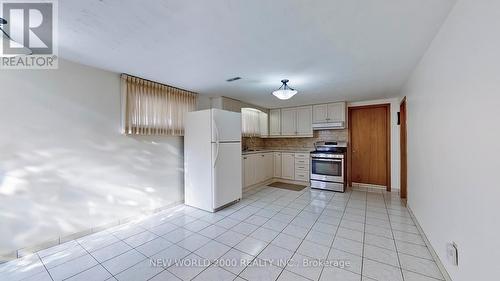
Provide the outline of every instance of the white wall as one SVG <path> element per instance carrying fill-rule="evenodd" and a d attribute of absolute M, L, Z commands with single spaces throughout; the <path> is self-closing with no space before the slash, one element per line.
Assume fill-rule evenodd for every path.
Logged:
<path fill-rule="evenodd" d="M 500 34 L 500 0 L 464 0 L 457 3 L 407 84 L 403 92 L 408 98 L 408 131 L 409 205 L 453 280 L 458 281 L 483 280 L 498 280 L 500 275 L 498 260 L 500 224 L 500 192 L 498 172 L 500 165 Z M 460 266 L 456 267 L 449 263 L 445 251 L 448 241 L 456 241 L 459 247 Z"/>
<path fill-rule="evenodd" d="M 211 107 L 211 98 L 206 96 L 199 95 L 197 99 L 197 110 L 201 110 L 210 109 Z"/>
<path fill-rule="evenodd" d="M 0 238 L 0 255 L 21 248 L 135 215 L 145 211 L 161 207 L 183 199 L 183 142 L 181 137 L 129 137 L 120 134 L 120 83 L 118 74 L 100 70 L 61 60 L 59 70 L 51 71 L 0 71 Z"/>
<path fill-rule="evenodd" d="M 347 103 L 348 107 L 357 106 L 362 106 L 380 104 L 390 104 L 391 124 L 391 184 L 391 188 L 395 190 L 400 190 L 400 135 L 399 126 L 397 123 L 397 112 L 399 112 L 401 98 L 392 98 L 390 99 L 385 99 L 366 101 L 357 102 L 353 102 Z"/>

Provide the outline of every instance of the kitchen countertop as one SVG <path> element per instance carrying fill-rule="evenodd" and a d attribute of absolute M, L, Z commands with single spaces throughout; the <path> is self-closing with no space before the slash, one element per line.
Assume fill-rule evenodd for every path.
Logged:
<path fill-rule="evenodd" d="M 285 149 L 275 148 L 277 149 L 271 148 L 264 148 L 251 151 L 253 150 L 246 151 L 242 151 L 242 155 L 246 155 L 263 153 L 274 152 L 281 152 L 300 153 L 308 153 L 312 151 L 313 151 L 313 149 L 303 148 L 295 148 Z"/>

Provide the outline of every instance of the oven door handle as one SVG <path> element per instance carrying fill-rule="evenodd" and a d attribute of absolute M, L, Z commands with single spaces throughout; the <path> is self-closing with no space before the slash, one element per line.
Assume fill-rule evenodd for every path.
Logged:
<path fill-rule="evenodd" d="M 319 158 L 313 158 L 312 161 L 316 161 L 314 160 L 318 161 L 333 162 L 341 162 L 344 160 L 342 159 L 335 159 Z"/>

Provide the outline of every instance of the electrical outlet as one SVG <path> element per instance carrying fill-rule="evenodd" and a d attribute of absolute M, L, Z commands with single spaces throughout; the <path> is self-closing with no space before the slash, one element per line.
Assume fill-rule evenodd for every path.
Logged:
<path fill-rule="evenodd" d="M 459 262 L 459 258 L 458 245 L 454 242 L 452 242 L 448 244 L 447 248 L 448 258 L 451 263 L 456 266 L 458 266 Z"/>

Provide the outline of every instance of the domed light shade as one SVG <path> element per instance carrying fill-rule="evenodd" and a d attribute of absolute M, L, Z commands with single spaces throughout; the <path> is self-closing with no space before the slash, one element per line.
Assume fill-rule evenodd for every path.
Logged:
<path fill-rule="evenodd" d="M 285 80 L 281 80 L 282 84 L 282 86 L 277 90 L 272 93 L 273 95 L 279 99 L 283 100 L 287 100 L 291 98 L 298 93 L 298 91 L 293 89 L 294 88 L 291 88 L 286 84 L 290 81 L 287 79 L 283 79 Z"/>

